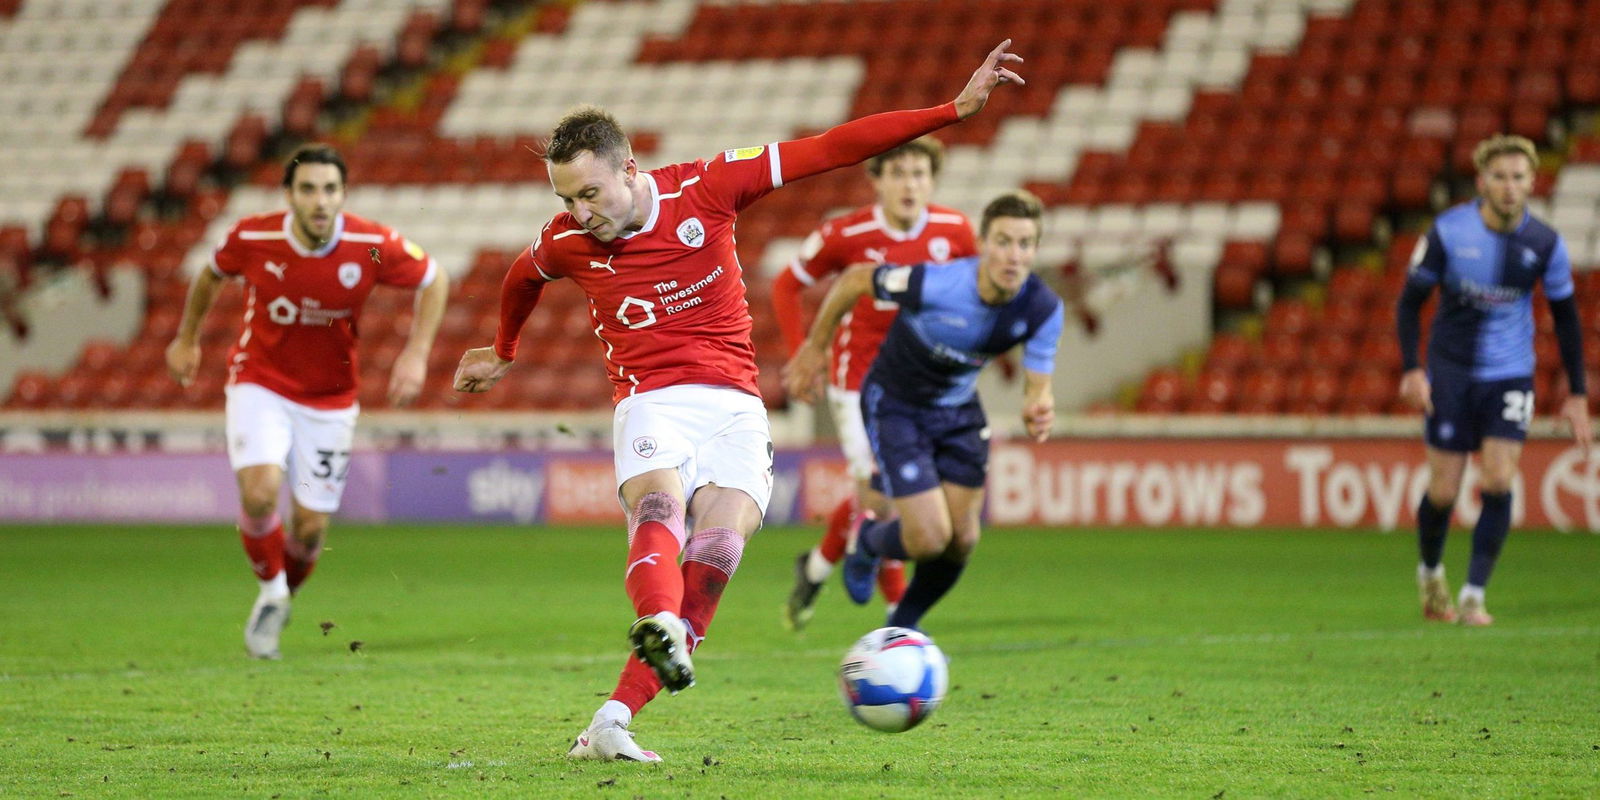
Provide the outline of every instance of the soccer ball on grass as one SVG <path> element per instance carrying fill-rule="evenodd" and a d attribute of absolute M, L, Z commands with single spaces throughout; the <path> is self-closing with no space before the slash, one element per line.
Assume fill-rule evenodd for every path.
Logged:
<path fill-rule="evenodd" d="M 944 699 L 948 685 L 947 661 L 939 647 L 925 634 L 908 628 L 886 627 L 872 631 L 857 641 L 846 654 L 839 670 L 839 684 L 842 698 L 854 717 L 867 727 L 886 732 L 901 732 L 914 727 L 933 713 Z"/>

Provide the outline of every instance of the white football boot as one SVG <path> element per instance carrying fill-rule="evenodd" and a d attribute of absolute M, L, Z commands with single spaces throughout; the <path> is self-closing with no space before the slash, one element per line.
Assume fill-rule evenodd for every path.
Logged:
<path fill-rule="evenodd" d="M 1452 623 L 1457 621 L 1457 612 L 1451 601 L 1449 588 L 1442 567 L 1435 571 L 1419 565 L 1417 578 L 1420 603 L 1422 608 L 1423 615 L 1426 620 Z"/>
<path fill-rule="evenodd" d="M 695 684 L 694 669 L 689 652 L 689 636 L 687 626 L 675 613 L 664 611 L 650 616 L 640 617 L 631 627 L 628 635 L 635 654 L 644 663 L 652 669 L 664 687 L 674 694 Z"/>
<path fill-rule="evenodd" d="M 277 660 L 281 658 L 279 647 L 280 634 L 288 620 L 290 609 L 289 595 L 273 596 L 261 594 L 252 609 L 244 630 L 245 645 L 251 657 L 259 659 Z"/>
<path fill-rule="evenodd" d="M 570 758 L 588 760 L 606 760 L 648 762 L 661 762 L 661 757 L 654 752 L 641 749 L 633 740 L 633 734 L 622 722 L 613 720 L 594 724 L 575 739 L 567 754 Z"/>

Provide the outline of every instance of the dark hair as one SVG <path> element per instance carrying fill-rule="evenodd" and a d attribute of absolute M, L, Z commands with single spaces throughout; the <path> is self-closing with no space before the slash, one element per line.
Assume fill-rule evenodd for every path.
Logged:
<path fill-rule="evenodd" d="M 933 176 L 937 177 L 941 168 L 944 155 L 944 146 L 938 139 L 930 135 L 925 135 L 870 158 L 866 165 L 867 171 L 874 177 L 880 177 L 887 163 L 906 155 L 922 155 L 928 158 Z"/>
<path fill-rule="evenodd" d="M 296 169 L 301 164 L 328 164 L 338 167 L 341 183 L 347 182 L 347 167 L 342 157 L 333 147 L 323 144 L 313 144 L 299 147 L 286 163 L 282 183 L 285 188 L 292 187 Z"/>
<path fill-rule="evenodd" d="M 1030 219 L 1042 228 L 1042 204 L 1036 196 L 1024 190 L 1015 190 L 1001 195 L 993 200 L 983 210 L 980 226 L 980 238 L 986 235 L 992 221 L 1000 217 L 1008 217 Z"/>
<path fill-rule="evenodd" d="M 571 110 L 560 120 L 545 147 L 544 160 L 557 164 L 569 163 L 585 151 L 592 152 L 596 158 L 604 158 L 618 168 L 631 156 L 631 146 L 615 118 L 603 109 L 592 105 L 582 105 Z"/>

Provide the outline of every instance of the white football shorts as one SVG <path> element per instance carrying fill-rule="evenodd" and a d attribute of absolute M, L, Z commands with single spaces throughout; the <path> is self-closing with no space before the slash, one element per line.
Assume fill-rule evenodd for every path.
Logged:
<path fill-rule="evenodd" d="M 226 430 L 230 465 L 234 471 L 250 466 L 269 464 L 284 467 L 295 500 L 306 509 L 326 513 L 337 512 L 347 479 L 359 403 L 343 409 L 328 410 L 312 408 L 295 402 L 257 384 L 241 383 L 226 387 Z"/>
<path fill-rule="evenodd" d="M 846 459 L 848 472 L 855 481 L 867 481 L 876 471 L 876 462 L 865 429 L 860 403 L 860 392 L 847 390 L 828 385 L 826 390 L 841 449 Z"/>
<path fill-rule="evenodd" d="M 698 385 L 681 385 L 661 388 L 626 397 L 616 407 L 614 421 L 614 460 L 618 487 L 633 477 L 657 469 L 676 468 L 688 498 L 700 487 L 709 484 L 743 491 L 755 501 L 764 517 L 770 500 L 772 488 L 773 445 L 766 410 L 760 398 L 732 388 Z"/>

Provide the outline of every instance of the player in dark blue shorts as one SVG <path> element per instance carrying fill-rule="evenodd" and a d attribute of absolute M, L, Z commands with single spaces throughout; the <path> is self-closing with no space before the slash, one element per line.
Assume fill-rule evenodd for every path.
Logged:
<path fill-rule="evenodd" d="M 862 386 L 862 413 L 882 480 L 898 517 L 864 523 L 844 564 L 844 579 L 852 596 L 870 597 L 877 559 L 885 557 L 916 561 L 915 575 L 887 624 L 917 628 L 924 613 L 954 586 L 979 539 L 990 430 L 975 390 L 978 371 L 992 358 L 1022 344 L 1024 375 L 1024 424 L 1029 435 L 1042 442 L 1055 420 L 1051 376 L 1064 313 L 1062 301 L 1031 272 L 1039 241 L 1042 209 L 1037 199 L 1025 192 L 1012 192 L 995 199 L 984 210 L 979 231 L 979 256 L 939 264 L 913 266 L 858 264 L 846 272 L 829 291 L 804 344 L 785 368 L 786 388 L 798 399 L 813 401 L 826 360 L 827 347 L 841 318 L 863 294 L 894 302 L 901 308 Z"/>
<path fill-rule="evenodd" d="M 1425 619 L 1481 626 L 1493 623 L 1485 608 L 1484 591 L 1509 531 L 1513 483 L 1534 403 L 1532 379 L 1534 371 L 1532 291 L 1541 282 L 1551 311 L 1571 394 L 1560 410 L 1586 455 L 1592 435 L 1588 410 L 1580 326 L 1567 248 L 1558 234 L 1526 211 L 1538 158 L 1533 143 L 1523 137 L 1496 135 L 1480 143 L 1474 153 L 1479 198 L 1446 210 L 1418 244 L 1398 309 L 1398 333 L 1405 370 L 1400 389 L 1403 399 L 1426 412 L 1425 436 L 1430 473 L 1428 489 L 1417 510 L 1420 553 L 1418 586 Z M 1450 517 L 1460 490 L 1469 453 L 1479 452 L 1482 510 L 1475 526 L 1468 577 L 1453 608 L 1441 560 Z M 1421 307 L 1436 286 L 1440 292 L 1439 307 L 1433 323 L 1426 370 L 1418 362 Z"/>

